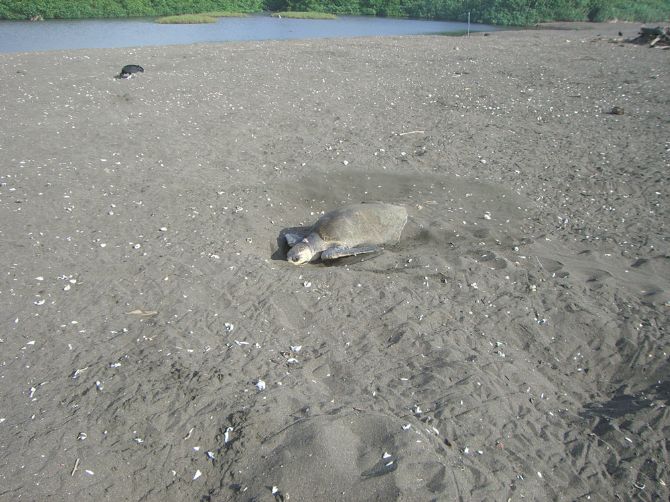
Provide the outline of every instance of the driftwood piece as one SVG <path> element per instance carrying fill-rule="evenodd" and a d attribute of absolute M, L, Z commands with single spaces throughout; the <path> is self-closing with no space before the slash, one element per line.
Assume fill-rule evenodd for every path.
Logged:
<path fill-rule="evenodd" d="M 670 46 L 670 27 L 659 27 L 642 27 L 639 34 L 636 38 L 629 40 L 632 43 L 643 45 L 649 45 L 649 47 L 659 47 L 661 46 L 666 47 Z"/>

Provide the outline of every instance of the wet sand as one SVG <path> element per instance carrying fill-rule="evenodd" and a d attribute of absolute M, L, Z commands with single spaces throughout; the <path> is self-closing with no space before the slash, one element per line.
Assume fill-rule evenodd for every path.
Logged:
<path fill-rule="evenodd" d="M 619 29 L 632 38 L 640 25 L 563 25 L 556 29 L 457 37 L 418 37 L 242 43 L 0 55 L 0 237 L 5 266 L 0 285 L 0 499 L 5 500 L 519 500 L 667 500 L 670 379 L 668 312 L 670 296 L 667 181 L 670 164 L 670 103 L 667 92 L 668 52 L 615 41 Z M 297 267 L 285 262 L 280 230 L 313 222 L 322 211 L 363 200 L 406 205 L 410 217 L 400 243 L 370 260 Z M 146 72 L 127 81 L 113 78 L 123 64 L 142 64 Z"/>

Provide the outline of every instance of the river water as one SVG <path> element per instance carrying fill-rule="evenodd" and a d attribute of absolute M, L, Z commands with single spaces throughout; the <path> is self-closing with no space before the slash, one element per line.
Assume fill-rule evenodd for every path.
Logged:
<path fill-rule="evenodd" d="M 0 53 L 5 53 L 89 48 L 112 48 L 157 45 L 175 45 L 210 42 L 261 40 L 274 40 L 371 36 L 416 35 L 466 31 L 468 23 L 368 17 L 343 16 L 333 20 L 306 20 L 275 18 L 268 15 L 254 15 L 244 18 L 220 18 L 216 23 L 210 24 L 173 25 L 156 23 L 153 18 L 65 20 L 51 20 L 40 22 L 18 21 L 0 21 Z M 495 31 L 497 27 L 473 24 L 470 31 Z"/>

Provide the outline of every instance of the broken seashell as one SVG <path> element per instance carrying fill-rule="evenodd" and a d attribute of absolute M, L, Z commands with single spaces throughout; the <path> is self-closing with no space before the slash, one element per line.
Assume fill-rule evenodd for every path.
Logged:
<path fill-rule="evenodd" d="M 234 431 L 233 427 L 227 427 L 224 433 L 224 444 L 227 444 L 229 441 L 230 443 L 230 432 Z"/>
<path fill-rule="evenodd" d="M 143 317 L 147 317 L 157 315 L 158 311 L 151 310 L 135 309 L 135 310 L 128 312 L 125 313 L 128 315 L 138 315 Z"/>

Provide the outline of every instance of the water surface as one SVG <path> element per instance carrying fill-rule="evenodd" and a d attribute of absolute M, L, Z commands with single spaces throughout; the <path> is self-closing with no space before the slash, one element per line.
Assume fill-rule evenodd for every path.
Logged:
<path fill-rule="evenodd" d="M 266 15 L 256 15 L 245 18 L 221 18 L 214 24 L 173 25 L 156 23 L 153 18 L 65 20 L 49 20 L 41 22 L 19 21 L 0 21 L 0 52 L 4 53 L 89 48 L 112 48 L 157 45 L 176 45 L 207 42 L 262 40 L 276 40 L 368 36 L 414 35 L 465 31 L 468 23 L 384 18 L 343 16 L 333 20 L 309 20 L 277 18 Z M 495 31 L 497 27 L 472 24 L 471 31 Z"/>

